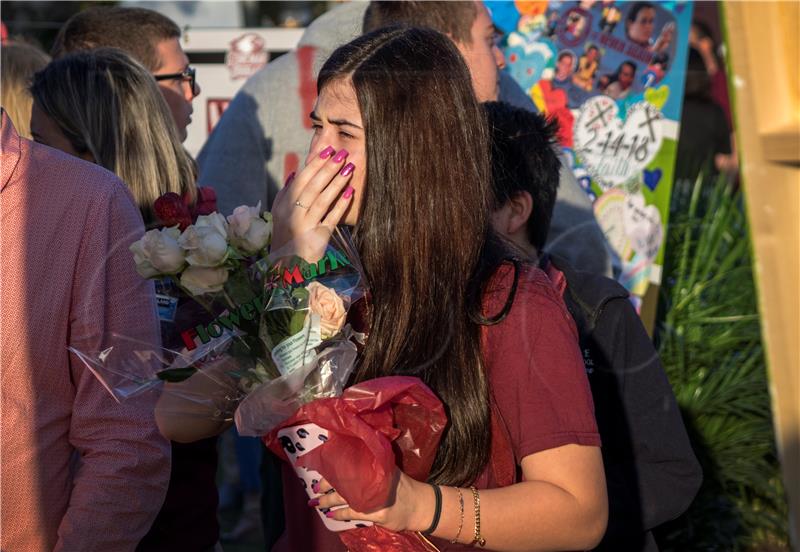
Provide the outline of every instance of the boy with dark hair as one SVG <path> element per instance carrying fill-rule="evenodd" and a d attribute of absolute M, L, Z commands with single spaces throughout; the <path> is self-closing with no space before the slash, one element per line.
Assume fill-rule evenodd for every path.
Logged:
<path fill-rule="evenodd" d="M 555 152 L 557 123 L 526 110 L 514 108 L 501 102 L 488 102 L 484 104 L 489 117 L 492 135 L 493 199 L 494 201 L 492 223 L 499 224 L 503 221 L 509 222 L 500 230 L 503 235 L 511 237 L 511 224 L 517 223 L 514 244 L 522 248 L 529 257 L 533 258 L 544 248 L 555 204 L 561 164 Z M 540 186 L 532 186 L 534 176 Z"/>
<path fill-rule="evenodd" d="M 550 223 L 558 181 L 558 160 L 555 150 L 555 123 L 546 121 L 542 116 L 501 103 L 491 102 L 485 104 L 493 141 L 492 157 L 494 208 L 492 218 L 493 227 L 530 259 L 537 259 L 563 297 L 576 325 L 594 401 L 608 487 L 609 517 L 607 533 L 597 550 L 620 551 L 658 551 L 652 532 L 655 527 L 676 517 L 687 509 L 698 489 L 702 478 L 700 468 L 691 448 L 674 395 L 651 341 L 629 300 L 627 291 L 614 281 L 604 277 L 574 270 L 561 260 L 540 254 Z"/>
<path fill-rule="evenodd" d="M 56 59 L 74 51 L 106 47 L 114 47 L 126 51 L 153 74 L 169 107 L 182 141 L 187 137 L 187 127 L 191 123 L 192 101 L 201 91 L 195 80 L 194 69 L 190 68 L 188 59 L 180 44 L 181 30 L 172 20 L 157 12 L 143 8 L 125 7 L 99 7 L 87 9 L 76 14 L 63 25 L 56 38 L 51 54 Z"/>

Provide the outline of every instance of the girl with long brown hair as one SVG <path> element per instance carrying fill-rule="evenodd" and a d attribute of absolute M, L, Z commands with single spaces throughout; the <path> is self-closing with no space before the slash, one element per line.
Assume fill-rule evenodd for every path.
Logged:
<path fill-rule="evenodd" d="M 311 117 L 315 131 L 305 166 L 277 197 L 274 206 L 274 249 L 321 225 L 351 224 L 371 291 L 370 332 L 354 381 L 389 375 L 412 375 L 421 378 L 444 402 L 450 419 L 427 483 L 396 472 L 394 503 L 377 512 L 356 512 L 347 507 L 327 512 L 330 518 L 371 521 L 388 529 L 423 532 L 440 549 L 473 543 L 500 550 L 575 550 L 592 548 L 604 534 L 607 512 L 606 493 L 598 437 L 575 329 L 561 300 L 543 273 L 518 261 L 506 262 L 503 247 L 489 232 L 490 151 L 485 121 L 471 87 L 469 71 L 450 40 L 432 30 L 394 28 L 375 31 L 337 49 L 324 65 L 318 79 L 318 99 Z M 347 505 L 347 500 L 323 481 L 317 498 L 307 503 L 292 471 L 287 468 L 284 478 L 287 529 L 282 544 L 286 550 L 342 550 L 335 534 L 327 532 L 312 509 Z"/>

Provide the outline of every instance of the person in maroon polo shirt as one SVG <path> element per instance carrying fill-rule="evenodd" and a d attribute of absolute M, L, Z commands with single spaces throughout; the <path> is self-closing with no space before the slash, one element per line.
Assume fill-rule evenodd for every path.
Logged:
<path fill-rule="evenodd" d="M 612 279 L 572 269 L 563 259 L 549 256 L 543 249 L 552 213 L 560 163 L 554 151 L 556 127 L 541 116 L 506 104 L 489 102 L 484 104 L 493 134 L 493 227 L 515 245 L 523 257 L 538 261 L 564 299 L 579 332 L 581 349 L 593 397 L 602 446 L 609 501 L 609 521 L 607 531 L 597 550 L 610 551 L 658 551 L 652 530 L 657 526 L 678 516 L 688 508 L 701 483 L 702 473 L 691 447 L 674 394 L 651 341 L 628 298 L 628 292 Z"/>

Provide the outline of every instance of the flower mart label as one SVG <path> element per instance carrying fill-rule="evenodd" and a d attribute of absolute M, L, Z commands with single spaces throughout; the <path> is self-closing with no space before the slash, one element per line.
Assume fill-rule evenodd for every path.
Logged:
<path fill-rule="evenodd" d="M 352 264 L 348 258 L 340 251 L 330 248 L 320 260 L 315 263 L 305 263 L 307 262 L 296 263 L 288 267 L 279 267 L 273 270 L 270 276 L 270 280 L 267 284 L 267 288 L 281 287 L 285 288 L 303 285 L 317 278 L 337 271 Z"/>
<path fill-rule="evenodd" d="M 296 334 L 287 338 L 275 347 L 271 354 L 272 358 L 280 373 L 284 376 L 310 362 L 316 354 L 315 348 L 322 343 L 320 332 L 320 319 L 318 315 L 310 314 L 306 319 L 302 330 Z"/>

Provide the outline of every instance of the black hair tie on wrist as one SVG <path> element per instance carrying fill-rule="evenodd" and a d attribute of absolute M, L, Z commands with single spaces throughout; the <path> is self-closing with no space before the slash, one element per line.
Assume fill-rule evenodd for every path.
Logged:
<path fill-rule="evenodd" d="M 435 509 L 433 518 L 432 522 L 430 526 L 427 530 L 423 531 L 424 534 L 430 534 L 434 532 L 438 526 L 440 520 L 442 505 L 442 493 L 440 487 L 436 485 L 432 485 L 434 491 L 435 499 Z"/>

